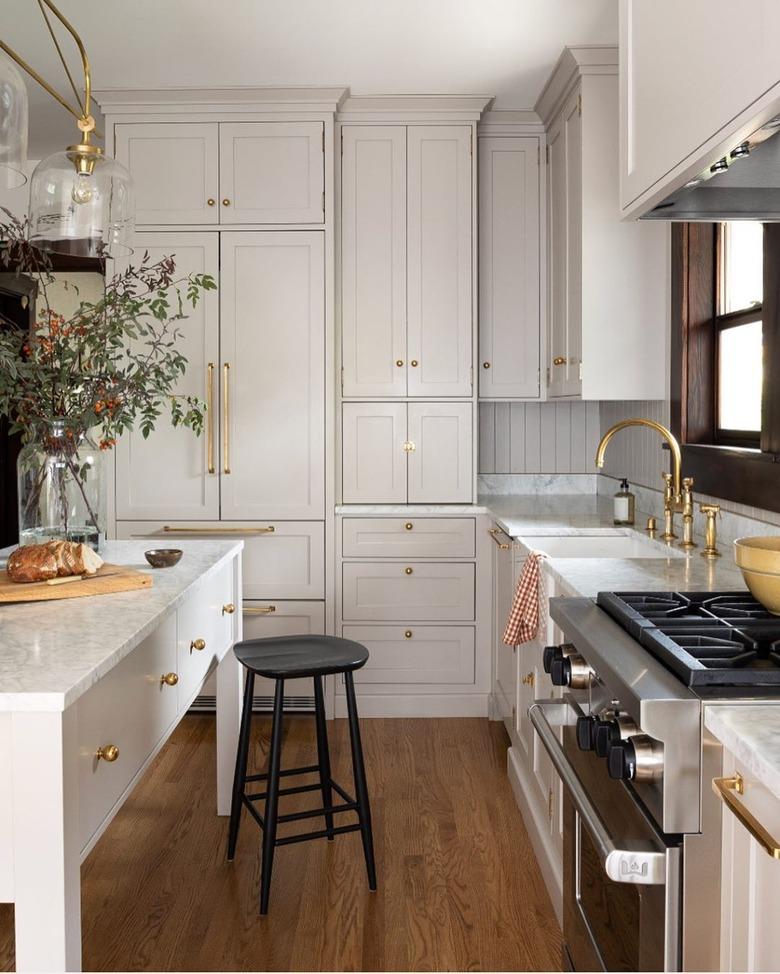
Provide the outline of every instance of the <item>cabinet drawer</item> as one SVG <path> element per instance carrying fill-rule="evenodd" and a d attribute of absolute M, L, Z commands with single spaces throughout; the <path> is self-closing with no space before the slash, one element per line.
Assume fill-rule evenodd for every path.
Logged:
<path fill-rule="evenodd" d="M 475 597 L 475 565 L 468 563 L 454 563 L 450 564 L 415 562 L 356 563 L 344 562 L 343 567 L 343 619 L 349 620 L 394 621 L 406 622 L 419 621 L 465 621 L 474 619 Z"/>
<path fill-rule="evenodd" d="M 422 626 L 418 627 L 388 626 L 343 626 L 342 636 L 365 645 L 371 654 L 366 666 L 355 672 L 355 682 L 362 684 L 474 684 L 475 660 L 475 629 L 469 626 Z"/>
<path fill-rule="evenodd" d="M 123 521 L 117 523 L 117 538 L 122 539 L 145 537 L 158 539 L 165 538 L 168 543 L 174 543 L 177 538 L 219 537 L 222 531 L 226 537 L 243 538 L 245 544 L 242 563 L 244 597 L 252 599 L 324 599 L 324 524 L 320 522 L 268 521 L 260 522 L 223 521 L 218 523 L 174 522 L 165 523 L 158 521 Z"/>
<path fill-rule="evenodd" d="M 179 678 L 179 707 L 185 707 L 206 676 L 213 663 L 224 655 L 225 649 L 231 642 L 233 627 L 232 615 L 223 611 L 223 606 L 234 602 L 233 585 L 233 566 L 231 562 L 207 580 L 180 608 L 178 615 L 177 663 Z"/>
<path fill-rule="evenodd" d="M 155 746 L 175 719 L 178 711 L 177 688 L 160 683 L 162 675 L 176 670 L 176 616 L 172 615 L 78 701 L 79 783 L 79 833 L 82 848 L 87 844 Z M 95 758 L 98 748 L 114 744 L 119 750 L 119 757 L 111 763 Z"/>
<path fill-rule="evenodd" d="M 344 518 L 342 522 L 343 554 L 347 557 L 391 557 L 411 558 L 475 557 L 475 520 L 450 518 Z"/>

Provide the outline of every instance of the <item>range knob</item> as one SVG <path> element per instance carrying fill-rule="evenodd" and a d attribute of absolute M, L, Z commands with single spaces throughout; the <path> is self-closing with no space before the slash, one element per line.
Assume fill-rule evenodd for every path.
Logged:
<path fill-rule="evenodd" d="M 642 782 L 656 780 L 663 775 L 663 750 L 661 745 L 646 735 L 639 734 L 611 745 L 608 755 L 608 771 L 611 778 L 618 780 Z"/>
<path fill-rule="evenodd" d="M 594 748 L 597 756 L 604 758 L 608 756 L 611 747 L 622 740 L 626 740 L 639 733 L 639 729 L 630 717 L 622 715 L 618 716 L 611 716 L 600 720 L 594 734 Z"/>
<path fill-rule="evenodd" d="M 551 683 L 557 686 L 565 686 L 575 689 L 585 689 L 589 687 L 593 672 L 583 657 L 576 653 L 559 659 L 553 659 L 550 670 Z"/>
<path fill-rule="evenodd" d="M 552 670 L 552 666 L 554 661 L 563 659 L 563 650 L 561 646 L 550 645 L 544 648 L 542 661 L 544 670 L 547 674 L 551 674 Z"/>
<path fill-rule="evenodd" d="M 576 721 L 576 737 L 579 748 L 584 751 L 589 751 L 593 749 L 595 742 L 594 736 L 598 725 L 598 718 L 594 715 L 579 715 Z"/>

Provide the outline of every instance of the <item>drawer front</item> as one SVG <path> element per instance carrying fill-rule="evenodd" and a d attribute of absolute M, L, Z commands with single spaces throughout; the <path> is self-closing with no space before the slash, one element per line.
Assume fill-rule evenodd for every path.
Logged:
<path fill-rule="evenodd" d="M 366 666 L 355 672 L 355 682 L 361 684 L 473 684 L 475 673 L 475 629 L 469 626 L 342 626 L 343 636 L 366 646 L 371 656 Z"/>
<path fill-rule="evenodd" d="M 243 605 L 243 639 L 268 638 L 280 636 L 319 634 L 324 634 L 325 612 L 324 602 L 311 601 L 290 602 L 245 601 Z M 285 680 L 285 697 L 298 696 L 313 697 L 313 688 L 312 679 Z M 274 681 L 257 677 L 255 685 L 255 697 L 272 696 L 274 692 Z"/>
<path fill-rule="evenodd" d="M 354 518 L 343 518 L 342 525 L 343 553 L 345 557 L 454 558 L 469 558 L 475 556 L 475 520 L 471 518 L 462 519 L 450 518 Z"/>
<path fill-rule="evenodd" d="M 176 671 L 176 616 L 172 615 L 78 701 L 79 779 L 79 826 L 81 845 L 86 845 L 155 746 L 175 719 L 178 711 L 177 688 L 161 684 L 161 675 Z M 119 750 L 119 757 L 111 763 L 96 758 L 97 749 L 114 744 Z"/>
<path fill-rule="evenodd" d="M 165 538 L 168 544 L 174 544 L 177 538 L 220 537 L 243 538 L 245 544 L 242 562 L 243 597 L 253 599 L 324 599 L 324 524 L 320 522 L 299 522 L 285 521 L 263 522 L 220 522 L 219 526 L 205 522 L 168 522 L 168 532 L 165 522 L 123 521 L 117 523 L 117 537 L 121 539 L 145 537 L 156 539 Z"/>
<path fill-rule="evenodd" d="M 354 563 L 344 562 L 343 567 L 343 619 L 356 620 L 415 622 L 428 620 L 445 622 L 473 620 L 475 607 L 475 567 L 473 563 L 453 563 L 449 564 L 417 562 Z"/>
<path fill-rule="evenodd" d="M 223 611 L 225 605 L 235 602 L 233 594 L 233 564 L 229 563 L 205 581 L 179 609 L 178 616 L 177 662 L 179 677 L 179 707 L 184 707 L 204 680 L 213 663 L 223 656 L 226 648 L 231 642 L 233 627 L 232 615 Z"/>

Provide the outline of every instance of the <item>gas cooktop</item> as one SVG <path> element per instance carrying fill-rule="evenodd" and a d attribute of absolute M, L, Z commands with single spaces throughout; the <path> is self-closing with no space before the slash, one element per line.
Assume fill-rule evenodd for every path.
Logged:
<path fill-rule="evenodd" d="M 691 687 L 776 687 L 780 694 L 780 618 L 771 614 L 747 592 L 712 593 L 670 592 L 600 592 L 596 602 L 650 652 Z"/>

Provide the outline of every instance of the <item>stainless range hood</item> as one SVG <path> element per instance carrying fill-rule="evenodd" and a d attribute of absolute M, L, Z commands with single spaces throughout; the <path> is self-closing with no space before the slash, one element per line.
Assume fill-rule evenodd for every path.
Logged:
<path fill-rule="evenodd" d="M 771 120 L 706 170 L 673 193 L 641 218 L 670 221 L 711 222 L 737 220 L 753 220 L 765 222 L 780 221 L 780 116 Z"/>

